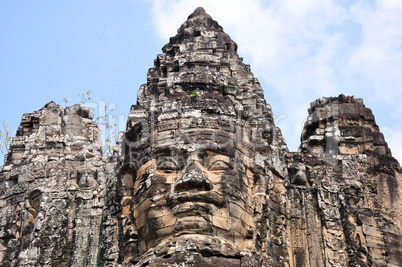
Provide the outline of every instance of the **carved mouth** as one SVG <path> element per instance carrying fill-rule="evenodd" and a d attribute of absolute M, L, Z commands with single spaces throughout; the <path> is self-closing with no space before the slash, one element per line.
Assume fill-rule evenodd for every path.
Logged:
<path fill-rule="evenodd" d="M 179 204 L 187 202 L 200 202 L 205 203 L 212 204 L 219 208 L 226 206 L 226 199 L 222 196 L 218 194 L 215 192 L 205 191 L 201 192 L 197 191 L 191 192 L 187 191 L 185 192 L 178 192 L 172 193 L 167 195 L 166 200 L 166 204 L 170 207 L 172 207 Z"/>

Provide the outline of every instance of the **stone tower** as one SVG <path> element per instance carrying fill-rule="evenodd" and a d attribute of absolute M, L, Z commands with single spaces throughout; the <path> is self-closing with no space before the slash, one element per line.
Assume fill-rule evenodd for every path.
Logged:
<path fill-rule="evenodd" d="M 89 266 L 96 262 L 98 255 L 99 231 L 102 215 L 107 163 L 102 160 L 100 135 L 97 124 L 93 122 L 90 110 L 79 105 L 72 106 L 65 109 L 51 101 L 40 110 L 29 114 L 24 114 L 20 125 L 10 147 L 10 151 L 0 174 L 0 206 L 1 210 L 0 229 L 0 266 Z"/>
<path fill-rule="evenodd" d="M 197 8 L 163 49 L 163 54 L 157 56 L 153 67 L 148 73 L 148 82 L 138 91 L 138 103 L 131 108 L 125 134 L 121 144 L 121 157 L 118 176 L 122 209 L 120 230 L 121 240 L 133 240 L 128 243 L 120 242 L 121 260 L 124 264 L 152 262 L 156 264 L 184 262 L 190 256 L 196 262 L 206 262 L 228 266 L 234 266 L 247 263 L 259 264 L 268 259 L 267 252 L 272 249 L 273 253 L 284 254 L 286 250 L 274 246 L 275 239 L 269 238 L 270 232 L 269 226 L 277 225 L 268 217 L 274 214 L 267 201 L 273 192 L 266 189 L 272 185 L 283 189 L 276 197 L 284 197 L 284 178 L 287 174 L 285 155 L 287 148 L 279 129 L 275 126 L 270 106 L 265 102 L 260 84 L 237 54 L 237 46 L 218 24 L 201 8 Z M 282 231 L 282 224 L 276 227 Z"/>
<path fill-rule="evenodd" d="M 148 73 L 147 82 L 139 88 L 137 104 L 131 107 L 125 132 L 121 132 L 114 156 L 109 158 L 102 156 L 98 129 L 88 109 L 77 105 L 64 109 L 52 102 L 39 111 L 24 115 L 0 176 L 0 266 L 312 266 L 402 266 L 402 211 L 401 167 L 393 157 L 376 123 L 371 110 L 365 107 L 361 99 L 347 96 L 323 97 L 311 103 L 298 152 L 289 152 L 280 130 L 275 126 L 271 107 L 265 102 L 262 87 L 237 52 L 237 45 L 202 8 L 197 8 L 163 48 Z"/>

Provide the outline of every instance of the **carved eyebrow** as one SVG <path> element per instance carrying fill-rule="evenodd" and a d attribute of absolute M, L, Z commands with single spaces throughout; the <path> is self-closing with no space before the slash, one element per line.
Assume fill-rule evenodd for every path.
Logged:
<path fill-rule="evenodd" d="M 181 150 L 172 148 L 168 147 L 170 148 L 157 148 L 153 153 L 154 156 L 157 157 L 161 155 L 167 155 L 167 158 L 170 155 L 176 155 L 180 154 Z"/>
<path fill-rule="evenodd" d="M 161 158 L 157 159 L 156 165 L 157 163 L 157 166 L 161 164 L 162 163 L 167 162 L 171 162 L 175 164 L 176 165 L 178 165 L 176 160 L 173 157 L 167 156 L 163 157 L 159 157 Z"/>
<path fill-rule="evenodd" d="M 208 170 L 222 170 L 231 168 L 230 162 L 230 158 L 228 156 L 224 155 L 213 155 L 209 161 L 208 166 Z"/>
<path fill-rule="evenodd" d="M 215 161 L 221 160 L 222 161 L 229 162 L 230 160 L 230 156 L 223 154 L 222 154 L 218 152 L 218 153 L 211 155 L 209 161 L 211 163 Z"/>
<path fill-rule="evenodd" d="M 229 163 L 225 162 L 221 160 L 218 160 L 211 164 L 208 168 L 209 171 L 219 171 L 231 169 L 231 165 L 230 167 Z"/>
<path fill-rule="evenodd" d="M 156 168 L 160 170 L 171 171 L 178 170 L 179 168 L 179 167 L 175 159 L 171 157 L 165 157 L 157 161 Z"/>
<path fill-rule="evenodd" d="M 208 151 L 219 154 L 223 156 L 230 157 L 234 157 L 235 155 L 234 153 L 235 147 L 231 146 L 228 146 L 224 145 L 226 146 L 221 146 L 217 148 L 218 147 L 213 147 L 205 149 L 207 151 Z M 216 156 L 218 156 L 217 154 Z"/>

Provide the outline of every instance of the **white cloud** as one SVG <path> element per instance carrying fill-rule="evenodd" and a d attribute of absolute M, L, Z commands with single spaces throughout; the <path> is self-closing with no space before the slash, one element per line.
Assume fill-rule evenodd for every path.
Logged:
<path fill-rule="evenodd" d="M 387 129 L 386 140 L 400 138 L 402 105 L 398 104 L 402 96 L 402 11 L 402 1 L 393 0 L 359 1 L 281 0 L 264 1 L 260 0 L 201 0 L 197 1 L 181 0 L 153 0 L 154 23 L 159 36 L 166 40 L 176 34 L 177 29 L 197 6 L 203 6 L 209 14 L 223 26 L 225 31 L 238 43 L 240 56 L 245 57 L 245 62 L 251 64 L 255 76 L 259 78 L 265 91 L 265 97 L 272 106 L 276 115 L 287 114 L 287 119 L 279 120 L 278 125 L 282 130 L 290 149 L 295 151 L 300 141 L 301 128 L 310 102 L 321 96 L 336 96 L 342 93 L 364 98 L 366 106 L 378 110 L 382 110 L 381 121 L 377 116 L 377 122 L 381 128 Z M 402 161 L 402 147 L 397 147 L 396 142 L 389 140 L 393 152 Z"/>

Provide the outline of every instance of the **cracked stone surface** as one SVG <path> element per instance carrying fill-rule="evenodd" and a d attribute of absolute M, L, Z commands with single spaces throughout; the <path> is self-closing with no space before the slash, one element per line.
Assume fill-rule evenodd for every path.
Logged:
<path fill-rule="evenodd" d="M 20 125 L 10 147 L 10 151 L 0 174 L 0 209 L 1 214 L 0 227 L 0 266 L 84 266 L 93 265 L 97 260 L 99 236 L 99 229 L 104 204 L 105 178 L 107 161 L 102 158 L 100 136 L 97 124 L 93 122 L 88 108 L 76 105 L 65 109 L 51 101 L 40 110 L 29 114 L 24 114 Z"/>
<path fill-rule="evenodd" d="M 237 53 L 237 45 L 202 8 L 197 8 L 163 48 L 148 73 L 147 82 L 139 88 L 137 103 L 130 108 L 126 131 L 120 133 L 113 157 L 102 156 L 99 130 L 88 108 L 77 105 L 64 109 L 51 101 L 38 111 L 24 115 L 0 173 L 0 266 L 293 266 L 402 266 L 402 211 L 401 167 L 393 157 L 370 109 L 364 106 L 362 99 L 348 96 L 323 97 L 311 103 L 298 152 L 289 152 L 279 128 L 275 126 L 271 107 L 266 103 L 261 85 Z"/>

